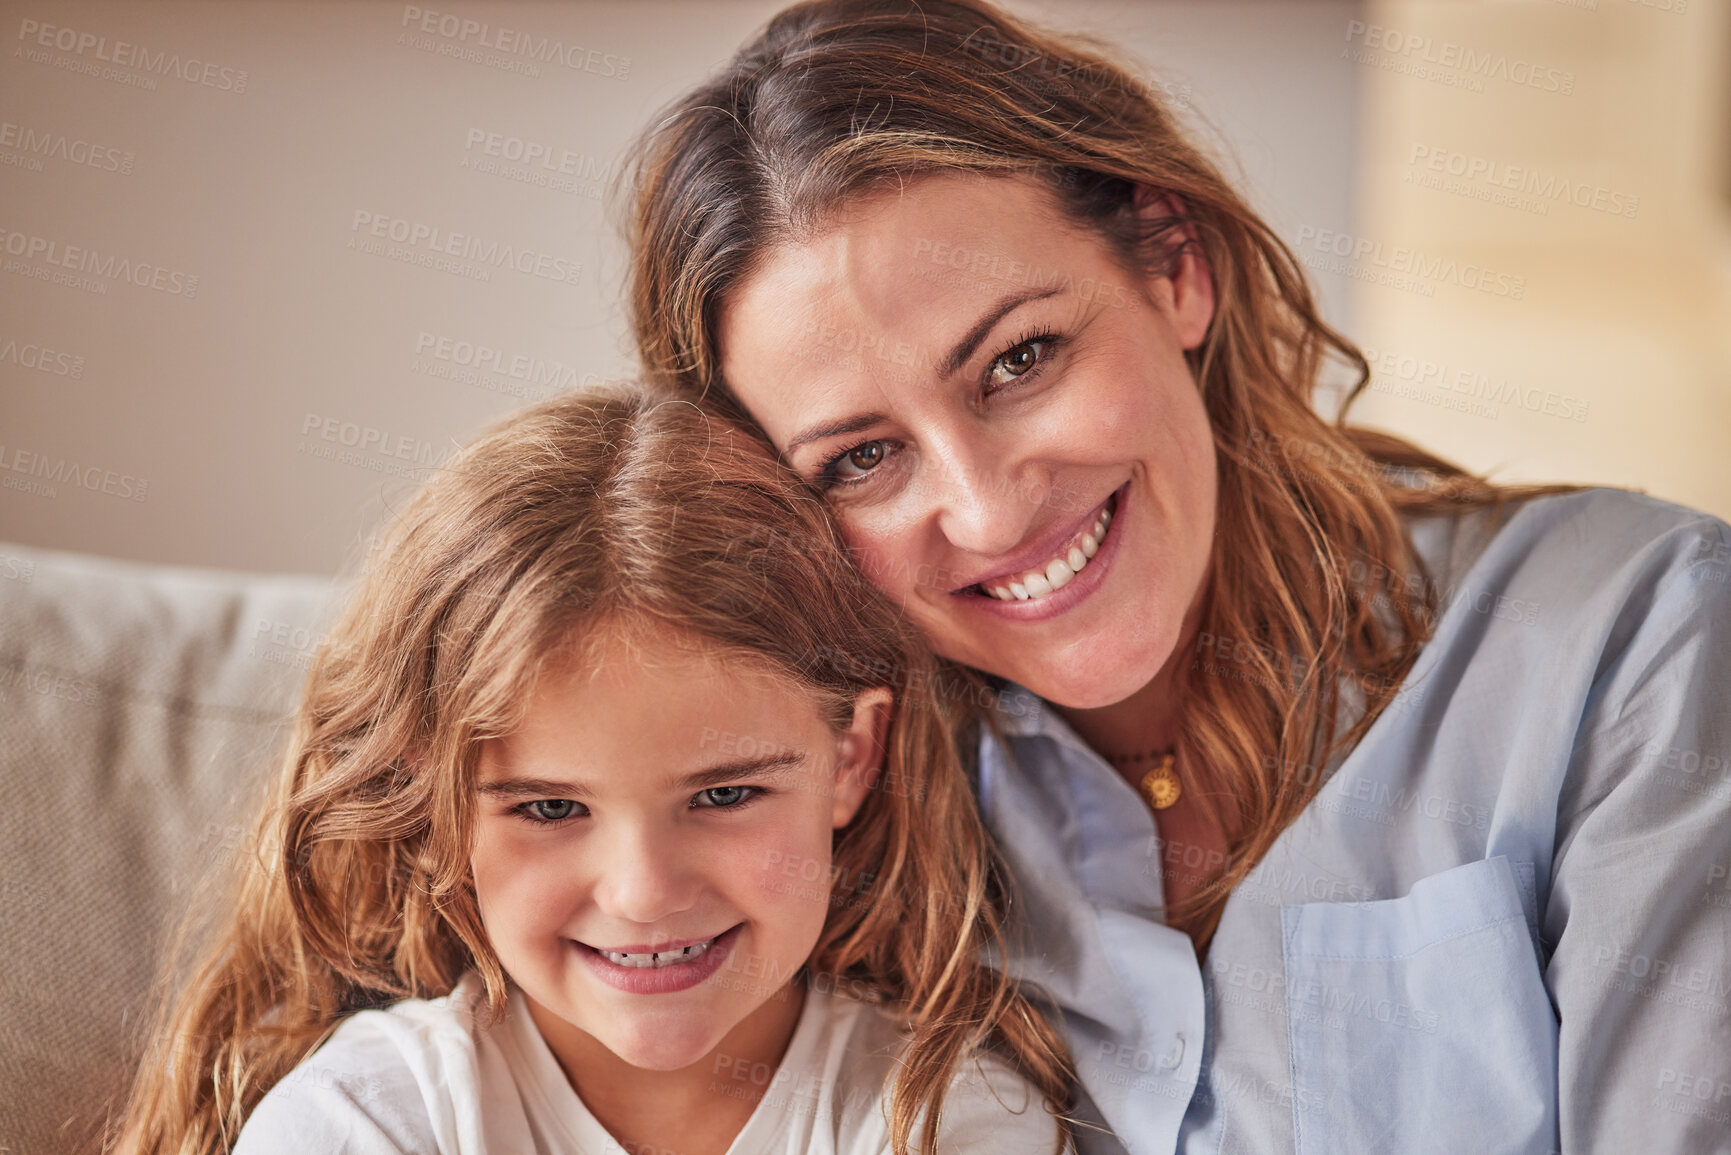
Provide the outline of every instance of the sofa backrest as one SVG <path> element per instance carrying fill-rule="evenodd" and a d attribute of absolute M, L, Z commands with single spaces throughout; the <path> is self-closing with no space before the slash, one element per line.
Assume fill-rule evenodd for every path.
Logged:
<path fill-rule="evenodd" d="M 287 735 L 287 724 L 317 641 L 342 592 L 329 579 L 239 574 L 142 565 L 0 544 L 0 880 L 0 1150 L 34 1153 L 81 1150 L 131 1082 L 168 940 L 200 883 L 223 876 L 234 855 L 248 852 L 250 824 Z"/>

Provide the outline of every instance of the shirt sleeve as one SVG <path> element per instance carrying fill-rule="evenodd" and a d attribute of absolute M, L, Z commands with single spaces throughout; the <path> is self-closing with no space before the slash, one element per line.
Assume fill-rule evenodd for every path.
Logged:
<path fill-rule="evenodd" d="M 965 1064 L 954 1080 L 942 1108 L 937 1145 L 937 1152 L 985 1155 L 1059 1155 L 1059 1127 L 1037 1091 L 1003 1061 L 991 1055 L 981 1055 Z M 1074 1145 L 1067 1143 L 1061 1151 L 1073 1153 Z"/>
<path fill-rule="evenodd" d="M 1722 1150 L 1731 1134 L 1731 812 L 1731 535 L 1723 523 L 1705 517 L 1661 544 L 1669 563 L 1627 600 L 1608 639 L 1559 803 L 1558 837 L 1543 934 L 1551 949 L 1546 976 L 1558 1016 L 1560 1139 L 1563 1153 Z"/>

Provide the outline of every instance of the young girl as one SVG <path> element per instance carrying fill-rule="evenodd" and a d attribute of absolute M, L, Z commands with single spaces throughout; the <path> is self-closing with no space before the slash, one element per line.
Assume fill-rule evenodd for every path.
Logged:
<path fill-rule="evenodd" d="M 896 612 L 859 577 L 819 506 L 753 437 L 680 403 L 631 392 L 560 397 L 514 415 L 452 462 L 404 511 L 311 671 L 285 767 L 221 936 L 181 994 L 140 1074 L 119 1145 L 135 1152 L 680 1152 L 1050 1152 L 1062 1147 L 1071 1073 L 1059 1036 L 982 954 L 1003 948 L 996 874 L 949 732 L 961 707 Z"/>

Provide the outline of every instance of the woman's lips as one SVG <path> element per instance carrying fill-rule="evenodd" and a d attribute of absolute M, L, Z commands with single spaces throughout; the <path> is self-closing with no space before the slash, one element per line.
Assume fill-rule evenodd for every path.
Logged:
<path fill-rule="evenodd" d="M 744 926 L 739 924 L 710 940 L 699 950 L 693 950 L 692 945 L 653 952 L 603 951 L 574 940 L 573 945 L 598 979 L 616 989 L 635 994 L 655 994 L 676 992 L 696 986 L 714 974 L 725 961 Z M 646 962 L 644 955 L 684 955 L 689 961 L 650 959 Z M 615 962 L 609 955 L 626 955 L 624 962 Z"/>
<path fill-rule="evenodd" d="M 1047 562 L 1024 572 L 1016 578 L 990 580 L 979 584 L 984 593 L 1001 601 L 1027 601 L 1046 597 L 1067 585 L 1089 565 L 1106 539 L 1114 517 L 1115 493 L 1097 511 L 1094 520 L 1084 529 L 1077 533 Z"/>
<path fill-rule="evenodd" d="M 1042 621 L 1063 613 L 1082 601 L 1103 584 L 1111 569 L 1124 533 L 1126 519 L 1132 516 L 1128 500 L 1129 483 L 1128 482 L 1103 503 L 1102 509 L 1108 513 L 1104 537 L 1096 539 L 1097 549 L 1080 570 L 1072 569 L 1072 576 L 1048 593 L 1023 599 L 1013 596 L 1007 601 L 977 586 L 958 592 L 968 607 L 1008 620 L 1023 623 Z M 984 582 L 985 587 L 1009 584 L 1003 578 Z M 1076 537 L 1092 534 L 1092 527 L 1100 521 L 1097 513 L 1095 521 Z"/>

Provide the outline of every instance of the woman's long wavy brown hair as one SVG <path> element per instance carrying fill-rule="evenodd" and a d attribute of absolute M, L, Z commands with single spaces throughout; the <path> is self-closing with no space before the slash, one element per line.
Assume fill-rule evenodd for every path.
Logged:
<path fill-rule="evenodd" d="M 312 666 L 282 771 L 228 904 L 227 922 L 164 1013 L 119 1132 L 125 1152 L 197 1155 L 226 1151 L 262 1095 L 321 1043 L 346 1014 L 400 999 L 444 996 L 471 967 L 483 977 L 490 1014 L 504 1011 L 508 980 L 484 933 L 468 868 L 479 744 L 518 725 L 540 670 L 614 629 L 665 630 L 782 674 L 843 728 L 861 691 L 893 682 L 896 701 L 882 774 L 852 823 L 835 835 L 833 877 L 872 883 L 836 889 L 808 971 L 893 1006 L 912 1030 L 891 1095 L 894 1150 L 904 1154 L 923 1111 L 924 1150 L 932 1150 L 949 1076 L 977 1044 L 1004 1054 L 1060 1114 L 1070 1107 L 1070 1064 L 1060 1036 L 982 955 L 1000 947 L 1002 885 L 951 737 L 966 703 L 943 689 L 916 633 L 855 569 L 821 506 L 754 433 L 665 396 L 632 389 L 551 399 L 510 417 L 451 461 L 401 513 Z"/>
<path fill-rule="evenodd" d="M 730 293 L 774 248 L 812 235 L 843 204 L 927 173 L 1030 176 L 1049 189 L 1058 211 L 1108 241 L 1127 269 L 1170 276 L 1185 249 L 1201 252 L 1214 280 L 1217 307 L 1204 343 L 1186 355 L 1211 423 L 1219 470 L 1216 544 L 1200 637 L 1235 654 L 1228 668 L 1186 654 L 1178 755 L 1183 773 L 1230 836 L 1227 862 L 1167 918 L 1206 945 L 1231 892 L 1315 795 L 1331 758 L 1354 745 L 1398 689 L 1430 632 L 1441 598 L 1403 533 L 1402 514 L 1456 513 L 1550 490 L 1496 487 L 1394 437 L 1321 418 L 1311 400 L 1330 354 L 1357 376 L 1348 401 L 1368 383 L 1369 369 L 1359 349 L 1322 321 L 1298 261 L 1177 124 L 1159 89 L 1089 41 L 1047 33 L 980 0 L 813 0 L 783 10 L 713 78 L 675 102 L 637 144 L 625 172 L 631 190 L 632 318 L 647 374 L 720 411 L 741 412 L 721 373 L 717 325 Z M 1154 221 L 1132 207 L 1138 184 L 1162 191 L 1176 211 Z"/>

